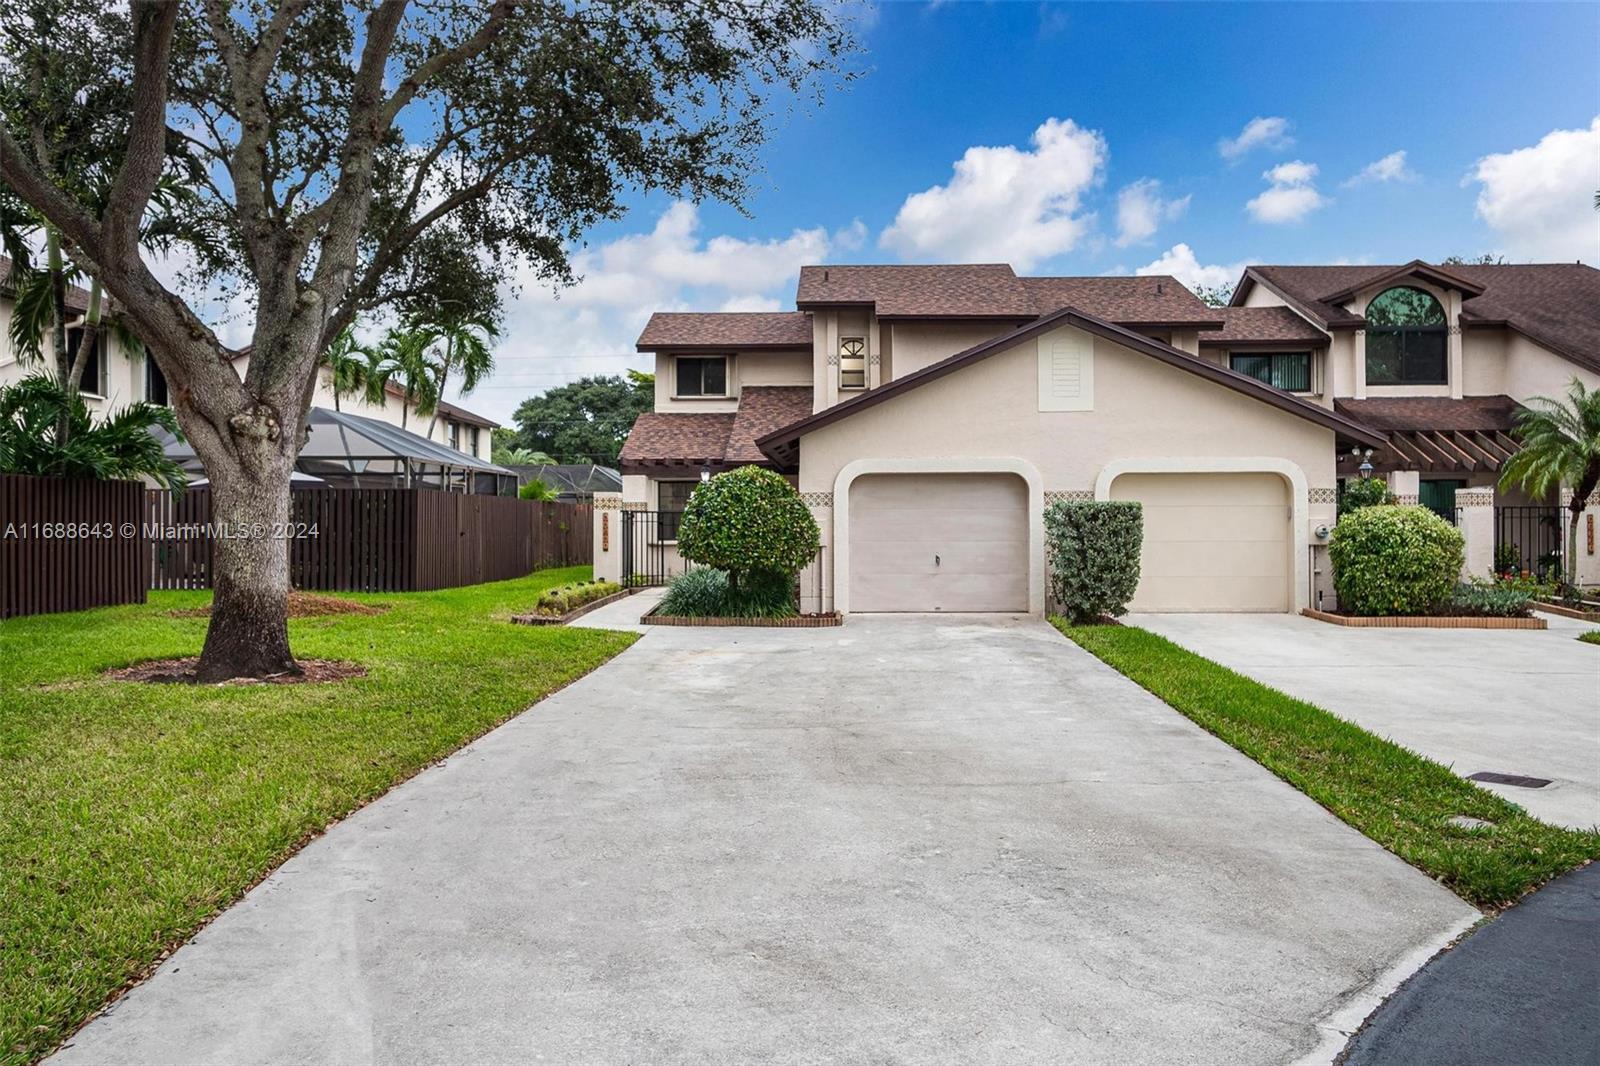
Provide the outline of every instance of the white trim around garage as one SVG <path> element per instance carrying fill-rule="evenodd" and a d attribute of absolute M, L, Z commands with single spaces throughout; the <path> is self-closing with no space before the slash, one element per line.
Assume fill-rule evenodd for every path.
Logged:
<path fill-rule="evenodd" d="M 850 512 L 850 486 L 856 478 L 871 474 L 961 474 L 1008 473 L 1022 478 L 1028 490 L 1029 540 L 1028 611 L 1041 616 L 1045 608 L 1044 494 L 1042 476 L 1031 463 L 1016 457 L 988 458 L 862 459 L 852 461 L 841 468 L 835 479 L 833 498 L 834 609 L 841 614 L 849 614 L 850 560 L 849 528 Z"/>
<path fill-rule="evenodd" d="M 1114 460 L 1106 465 L 1097 476 L 1094 492 L 1096 500 L 1110 500 L 1110 487 L 1117 477 L 1126 474 L 1195 473 L 1270 473 L 1283 477 L 1290 486 L 1291 512 L 1291 539 L 1294 573 L 1293 608 L 1296 613 L 1310 605 L 1310 583 L 1308 507 L 1309 503 L 1308 482 L 1303 470 L 1296 463 L 1277 457 L 1168 457 L 1158 458 Z"/>

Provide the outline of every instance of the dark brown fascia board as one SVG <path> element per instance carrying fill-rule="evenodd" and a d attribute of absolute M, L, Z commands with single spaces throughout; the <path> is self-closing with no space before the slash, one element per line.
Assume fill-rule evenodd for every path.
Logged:
<path fill-rule="evenodd" d="M 796 301 L 796 310 L 801 311 L 806 311 L 836 309 L 852 309 L 866 307 L 870 308 L 875 306 L 876 300 L 869 299 L 854 301 L 837 300 L 827 301 Z"/>
<path fill-rule="evenodd" d="M 1022 325 L 1032 321 L 1037 315 L 1014 313 L 1000 314 L 881 314 L 876 317 L 881 322 L 916 322 L 920 321 L 939 322 L 958 322 L 962 321 L 985 322 L 1015 322 Z"/>
<path fill-rule="evenodd" d="M 1248 350 L 1265 351 L 1289 351 L 1305 349 L 1319 351 L 1327 348 L 1330 343 L 1330 338 L 1323 336 L 1318 338 L 1280 339 L 1229 340 L 1201 337 L 1198 342 L 1202 348 L 1214 348 L 1244 351 Z"/>
<path fill-rule="evenodd" d="M 643 353 L 659 353 L 704 352 L 716 354 L 734 354 L 747 351 L 810 351 L 813 345 L 809 343 L 771 343 L 730 345 L 726 344 L 666 344 L 646 345 L 641 343 L 636 345 L 636 351 Z"/>
<path fill-rule="evenodd" d="M 1444 269 L 1419 260 L 1414 260 L 1396 269 L 1330 295 L 1321 297 L 1322 302 L 1339 303 L 1361 291 L 1379 285 L 1386 285 L 1410 276 L 1419 276 L 1442 286 L 1456 289 L 1471 295 L 1480 295 L 1485 288 Z"/>
<path fill-rule="evenodd" d="M 1115 342 L 1319 424 L 1374 447 L 1384 445 L 1385 437 L 1364 425 L 1230 369 L 1224 368 L 1115 324 L 1068 307 L 1038 319 L 1007 334 L 989 340 L 756 439 L 756 446 L 780 463 L 792 462 L 786 446 L 796 444 L 801 436 L 995 354 L 1003 352 L 1065 323 Z"/>
<path fill-rule="evenodd" d="M 1264 277 L 1253 267 L 1246 267 L 1246 278 L 1254 284 L 1262 285 L 1281 299 L 1294 311 L 1313 325 L 1326 331 L 1333 331 L 1365 328 L 1365 321 L 1364 317 L 1348 314 L 1343 318 L 1335 320 L 1326 320 L 1308 308 L 1304 303 Z M 1234 300 L 1239 300 L 1241 288 L 1236 288 Z M 1243 304 L 1230 302 L 1230 306 L 1244 306 Z"/>

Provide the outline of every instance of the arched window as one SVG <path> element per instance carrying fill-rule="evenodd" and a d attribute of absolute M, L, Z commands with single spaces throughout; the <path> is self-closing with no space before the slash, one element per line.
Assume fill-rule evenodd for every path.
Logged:
<path fill-rule="evenodd" d="M 1394 385 L 1447 384 L 1447 320 L 1440 302 L 1429 293 L 1413 287 L 1397 287 L 1386 290 L 1371 301 L 1366 308 L 1366 379 L 1368 385 Z"/>

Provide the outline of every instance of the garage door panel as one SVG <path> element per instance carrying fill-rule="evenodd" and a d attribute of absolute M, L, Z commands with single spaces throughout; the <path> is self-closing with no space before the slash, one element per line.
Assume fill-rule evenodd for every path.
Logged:
<path fill-rule="evenodd" d="M 1012 474 L 952 475 L 866 475 L 853 482 L 850 491 L 850 606 L 854 611 L 1024 611 L 1028 604 L 1027 519 L 1027 485 Z"/>
<path fill-rule="evenodd" d="M 1112 499 L 1139 501 L 1143 506 L 1145 531 L 1141 557 L 1141 579 L 1130 608 L 1142 611 L 1288 611 L 1291 599 L 1290 510 L 1287 484 L 1274 474 L 1187 473 L 1122 475 L 1111 484 Z"/>

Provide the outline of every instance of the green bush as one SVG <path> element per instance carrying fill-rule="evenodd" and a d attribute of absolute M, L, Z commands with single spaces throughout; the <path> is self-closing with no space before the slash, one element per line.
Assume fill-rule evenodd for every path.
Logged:
<path fill-rule="evenodd" d="M 1463 562 L 1464 541 L 1461 532 L 1426 508 L 1418 506 L 1369 506 L 1348 513 L 1335 524 L 1328 549 L 1341 608 L 1356 615 L 1417 615 L 1434 613 L 1452 597 Z"/>
<path fill-rule="evenodd" d="M 1519 549 L 1514 543 L 1502 542 L 1495 546 L 1493 554 L 1494 561 L 1493 568 L 1496 574 L 1508 575 L 1518 573 L 1521 568 L 1521 557 Z"/>
<path fill-rule="evenodd" d="M 559 497 L 559 493 L 555 488 L 540 479 L 533 479 L 520 487 L 518 494 L 519 499 L 543 502 L 555 502 Z"/>
<path fill-rule="evenodd" d="M 694 490 L 682 513 L 678 533 L 678 550 L 681 556 L 700 565 L 728 572 L 730 587 L 737 588 L 750 573 L 761 572 L 792 577 L 811 561 L 820 548 L 820 531 L 797 491 L 782 476 L 763 468 L 748 466 L 717 475 Z"/>
<path fill-rule="evenodd" d="M 1123 615 L 1139 583 L 1142 536 L 1142 506 L 1136 502 L 1101 502 L 1059 502 L 1046 509 L 1045 521 L 1051 591 L 1058 609 L 1075 623 L 1094 622 L 1105 616 Z"/>
<path fill-rule="evenodd" d="M 1346 481 L 1343 491 L 1338 500 L 1338 516 L 1342 517 L 1364 507 L 1397 503 L 1397 497 L 1390 493 L 1384 480 L 1370 477 Z"/>
<path fill-rule="evenodd" d="M 658 609 L 660 614 L 685 617 L 780 618 L 792 617 L 796 614 L 794 589 L 791 577 L 766 571 L 755 571 L 746 575 L 745 581 L 736 588 L 731 585 L 726 571 L 701 566 L 673 577 Z"/>
<path fill-rule="evenodd" d="M 584 582 L 577 582 L 549 589 L 540 596 L 535 605 L 535 612 L 546 615 L 559 616 L 593 601 L 620 591 L 622 586 L 614 582 L 595 580 Z"/>
<path fill-rule="evenodd" d="M 1529 605 L 1530 597 L 1525 591 L 1508 583 L 1500 582 L 1480 582 L 1460 583 L 1449 599 L 1446 610 L 1449 615 L 1493 617 L 1528 617 L 1531 613 Z"/>

